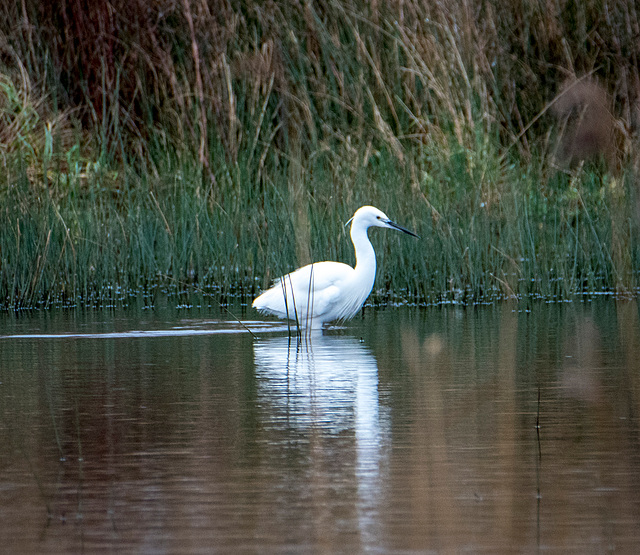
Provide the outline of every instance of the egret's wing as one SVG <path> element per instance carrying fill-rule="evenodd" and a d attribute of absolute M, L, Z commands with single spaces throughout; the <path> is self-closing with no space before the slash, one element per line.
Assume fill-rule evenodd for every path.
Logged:
<path fill-rule="evenodd" d="M 354 270 L 351 266 L 339 262 L 325 261 L 307 265 L 285 276 L 289 282 L 293 284 L 295 290 L 303 290 L 308 293 L 311 289 L 318 293 L 335 285 L 343 281 L 352 274 Z"/>
<path fill-rule="evenodd" d="M 353 273 L 353 268 L 346 264 L 328 261 L 311 264 L 303 267 L 278 279 L 273 286 L 253 301 L 253 308 L 281 317 L 301 320 L 305 320 L 309 317 L 318 317 L 325 314 L 339 296 L 340 292 L 339 284 Z"/>

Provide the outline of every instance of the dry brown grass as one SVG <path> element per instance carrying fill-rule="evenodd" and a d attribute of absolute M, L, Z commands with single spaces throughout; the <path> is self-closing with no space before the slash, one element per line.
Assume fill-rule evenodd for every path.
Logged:
<path fill-rule="evenodd" d="M 194 152 L 201 165 L 209 168 L 216 144 L 221 146 L 227 161 L 236 162 L 241 152 L 263 165 L 266 151 L 286 153 L 292 136 L 301 143 L 303 157 L 334 143 L 360 149 L 388 148 L 401 160 L 407 150 L 428 142 L 446 150 L 452 141 L 466 148 L 477 148 L 478 135 L 487 135 L 507 149 L 529 157 L 545 140 L 553 118 L 541 117 L 566 83 L 577 75 L 591 75 L 600 88 L 580 93 L 594 98 L 579 125 L 571 127 L 563 146 L 567 158 L 580 158 L 592 150 L 605 150 L 612 124 L 629 131 L 640 89 L 639 67 L 640 31 L 635 3 L 627 0 L 610 3 L 604 11 L 599 1 L 550 0 L 539 3 L 500 0 L 449 2 L 439 0 L 394 2 L 332 1 L 322 4 L 282 1 L 261 3 L 214 0 L 133 0 L 45 2 L 24 0 L 9 6 L 0 16 L 0 46 L 16 54 L 0 58 L 1 71 L 15 80 L 21 66 L 55 109 L 73 109 L 85 128 L 92 130 L 116 157 L 144 156 L 151 136 L 165 146 Z M 600 90 L 608 96 L 606 112 L 592 117 Z M 556 103 L 555 115 L 565 114 L 570 97 L 577 103 L 578 90 Z"/>
<path fill-rule="evenodd" d="M 603 86 L 592 80 L 569 80 L 562 88 L 551 110 L 560 122 L 562 131 L 560 144 L 559 155 L 563 163 L 571 165 L 600 156 L 604 158 L 608 166 L 612 169 L 617 167 L 619 159 L 618 147 L 615 138 L 615 119 L 613 115 L 613 103 Z"/>

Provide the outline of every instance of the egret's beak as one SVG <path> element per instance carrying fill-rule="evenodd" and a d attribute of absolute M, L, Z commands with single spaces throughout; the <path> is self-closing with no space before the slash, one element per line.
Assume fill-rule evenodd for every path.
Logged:
<path fill-rule="evenodd" d="M 418 235 L 411 231 L 399 225 L 391 220 L 386 220 L 384 223 L 390 227 L 403 232 L 417 238 L 421 238 Z"/>

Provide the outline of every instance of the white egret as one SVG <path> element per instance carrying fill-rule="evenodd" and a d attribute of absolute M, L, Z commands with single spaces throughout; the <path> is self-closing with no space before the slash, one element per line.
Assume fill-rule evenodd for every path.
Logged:
<path fill-rule="evenodd" d="M 368 227 L 379 227 L 395 229 L 416 237 L 417 235 L 392 221 L 381 211 L 371 206 L 362 206 L 347 223 L 352 222 L 350 234 L 355 250 L 356 263 L 355 268 L 341 262 L 325 261 L 306 265 L 276 280 L 273 286 L 255 299 L 252 306 L 261 312 L 282 318 L 296 321 L 301 327 L 315 329 L 322 328 L 326 322 L 349 320 L 359 311 L 373 288 L 376 270 L 376 258 L 374 250 L 367 233 Z"/>

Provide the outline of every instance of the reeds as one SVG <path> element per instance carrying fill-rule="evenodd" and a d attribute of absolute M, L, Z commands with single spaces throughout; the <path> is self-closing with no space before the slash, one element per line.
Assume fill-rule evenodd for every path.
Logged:
<path fill-rule="evenodd" d="M 82 2 L 44 3 L 26 0 L 0 13 L 0 150 L 4 172 L 0 182 L 0 305 L 7 308 L 71 304 L 106 305 L 171 284 L 199 284 L 223 301 L 228 295 L 251 296 L 275 277 L 312 258 L 352 260 L 351 247 L 342 225 L 361 204 L 373 204 L 420 232 L 422 242 L 398 245 L 389 237 L 376 238 L 382 264 L 373 301 L 473 302 L 525 295 L 564 299 L 581 292 L 634 291 L 638 270 L 637 191 L 638 151 L 633 134 L 638 93 L 638 20 L 634 2 L 616 2 L 603 12 L 600 3 L 550 2 L 543 5 L 494 1 L 480 3 L 331 1 L 323 4 L 287 2 L 160 1 L 123 0 L 92 6 Z M 566 82 L 588 82 L 606 97 L 606 141 L 593 152 L 595 163 L 566 146 L 580 143 L 580 127 L 567 128 L 556 116 L 569 114 Z M 556 158 L 562 150 L 573 165 Z"/>

